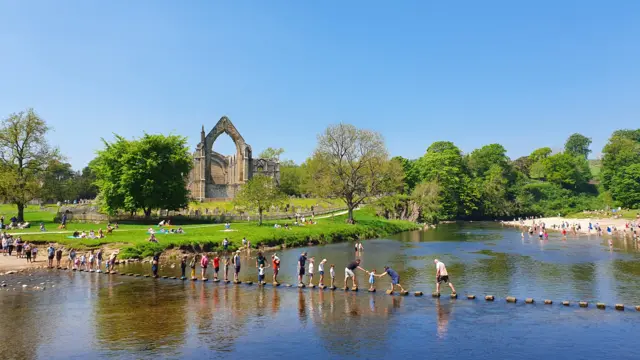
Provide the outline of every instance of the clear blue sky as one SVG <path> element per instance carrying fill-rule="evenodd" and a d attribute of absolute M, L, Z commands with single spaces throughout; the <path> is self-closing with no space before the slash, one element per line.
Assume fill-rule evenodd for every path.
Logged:
<path fill-rule="evenodd" d="M 593 138 L 593 153 L 599 153 L 613 129 L 640 127 L 640 1 L 453 1 L 99 1 L 42 1 L 0 0 L 0 116 L 32 107 L 56 129 L 49 141 L 59 147 L 76 169 L 85 166 L 100 146 L 100 138 L 116 133 L 129 137 L 139 136 L 144 132 L 188 135 L 190 148 L 197 144 L 202 123 L 208 131 L 223 114 L 230 118 L 256 153 L 269 146 L 286 148 L 285 158 L 302 161 L 313 151 L 317 135 L 329 124 L 345 122 L 382 132 L 392 155 L 418 158 L 434 140 L 452 140 L 465 152 L 495 141 L 504 145 L 513 159 L 542 146 L 561 148 L 567 136 L 576 131 Z M 230 138 L 214 147 L 225 153 L 233 152 Z"/>

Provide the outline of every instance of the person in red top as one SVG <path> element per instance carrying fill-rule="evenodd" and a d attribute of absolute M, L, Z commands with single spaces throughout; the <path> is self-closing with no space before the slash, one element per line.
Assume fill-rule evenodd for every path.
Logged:
<path fill-rule="evenodd" d="M 276 283 L 277 283 L 277 276 L 279 271 L 280 265 L 280 260 L 277 256 L 277 254 L 274 254 L 270 257 L 272 257 L 273 277 L 273 282 Z"/>
<path fill-rule="evenodd" d="M 214 279 L 216 280 L 218 279 L 218 275 L 220 262 L 219 255 L 218 257 L 217 253 L 213 260 L 214 272 Z"/>

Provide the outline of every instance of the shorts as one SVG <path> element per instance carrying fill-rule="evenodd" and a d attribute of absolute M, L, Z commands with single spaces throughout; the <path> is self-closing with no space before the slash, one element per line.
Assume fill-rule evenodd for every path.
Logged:
<path fill-rule="evenodd" d="M 277 276 L 279 272 L 279 268 L 274 268 L 273 271 L 274 276 Z"/>
<path fill-rule="evenodd" d="M 207 266 L 201 266 L 202 270 L 205 270 L 206 272 Z"/>
<path fill-rule="evenodd" d="M 320 276 L 321 275 L 324 275 L 324 271 L 319 271 Z"/>
<path fill-rule="evenodd" d="M 449 278 L 448 275 L 444 275 L 442 276 L 438 276 L 437 281 L 437 283 L 443 283 L 441 282 L 447 283 L 449 282 Z"/>
<path fill-rule="evenodd" d="M 54 256 L 53 255 L 49 255 L 48 258 L 49 260 L 53 260 Z"/>
<path fill-rule="evenodd" d="M 391 280 L 392 285 L 398 285 L 400 280 L 399 277 L 392 277 Z"/>
<path fill-rule="evenodd" d="M 258 275 L 259 282 L 263 282 L 265 277 L 265 275 Z"/>
<path fill-rule="evenodd" d="M 347 268 L 345 268 L 345 276 L 346 278 L 351 277 L 355 277 L 353 271 Z"/>
<path fill-rule="evenodd" d="M 235 269 L 235 273 L 238 274 L 239 274 L 241 268 L 240 266 L 236 266 Z"/>
<path fill-rule="evenodd" d="M 214 267 L 214 272 L 218 273 L 219 271 L 219 267 Z"/>
<path fill-rule="evenodd" d="M 369 279 L 369 284 L 373 284 L 372 285 L 374 284 L 374 279 Z"/>
<path fill-rule="evenodd" d="M 304 268 L 300 268 L 299 271 L 299 275 L 301 276 L 305 275 L 305 271 Z"/>

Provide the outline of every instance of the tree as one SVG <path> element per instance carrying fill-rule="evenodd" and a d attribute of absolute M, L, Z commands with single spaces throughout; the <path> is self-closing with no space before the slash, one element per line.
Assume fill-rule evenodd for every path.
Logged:
<path fill-rule="evenodd" d="M 165 136 L 145 134 L 141 139 L 128 140 L 116 135 L 116 141 L 112 143 L 104 141 L 105 149 L 98 151 L 98 156 L 91 165 L 91 170 L 95 172 L 98 186 L 106 211 L 111 214 L 118 210 L 125 210 L 132 213 L 142 208 L 146 217 L 150 216 L 153 209 L 162 209 L 177 210 L 184 207 L 188 204 L 188 193 L 186 181 L 189 172 L 192 166 L 192 161 L 186 143 L 186 138 L 174 135 Z"/>
<path fill-rule="evenodd" d="M 533 151 L 529 156 L 532 162 L 536 162 L 548 157 L 552 154 L 552 149 L 548 147 L 542 147 L 544 148 L 539 148 Z"/>
<path fill-rule="evenodd" d="M 0 128 L 0 193 L 4 198 L 17 206 L 18 213 L 17 218 L 20 222 L 24 221 L 24 211 L 25 205 L 39 194 L 41 186 L 42 175 L 46 170 L 51 161 L 60 159 L 57 149 L 51 149 L 45 137 L 50 129 L 44 121 L 31 109 L 21 112 L 12 114 L 2 121 Z"/>
<path fill-rule="evenodd" d="M 305 170 L 303 167 L 293 164 L 294 165 L 283 166 L 281 163 L 280 168 L 280 182 L 279 186 L 281 191 L 285 194 L 291 196 L 301 196 L 303 192 L 303 184 L 305 180 Z"/>
<path fill-rule="evenodd" d="M 588 156 L 591 151 L 589 148 L 592 140 L 578 133 L 573 133 L 567 140 L 565 144 L 565 152 L 573 156 L 581 157 L 588 160 Z"/>
<path fill-rule="evenodd" d="M 603 149 L 602 167 L 600 177 L 605 190 L 608 190 L 616 173 L 628 165 L 640 163 L 640 129 L 636 130 L 619 130 L 614 132 L 608 142 Z"/>
<path fill-rule="evenodd" d="M 413 191 L 411 197 L 414 202 L 419 206 L 422 219 L 428 223 L 435 224 L 440 220 L 441 216 L 442 205 L 440 199 L 440 195 L 441 189 L 437 182 L 431 181 L 429 182 L 423 182 L 417 185 Z"/>
<path fill-rule="evenodd" d="M 286 201 L 286 196 L 280 191 L 272 178 L 264 175 L 256 175 L 246 183 L 242 187 L 240 191 L 236 196 L 234 202 L 239 205 L 244 206 L 257 211 L 259 215 L 259 224 L 262 225 L 263 219 L 263 212 L 273 206 L 280 205 Z"/>
<path fill-rule="evenodd" d="M 275 148 L 268 147 L 268 148 L 264 150 L 259 154 L 259 158 L 278 160 L 279 160 L 280 156 L 284 153 L 284 149 L 283 148 L 279 148 L 275 149 Z"/>
<path fill-rule="evenodd" d="M 548 157 L 542 160 L 546 180 L 559 185 L 566 189 L 577 190 L 586 184 L 590 178 L 590 172 L 586 158 L 576 157 L 567 153 L 560 153 Z"/>
<path fill-rule="evenodd" d="M 491 167 L 495 165 L 499 166 L 502 169 L 506 169 L 509 165 L 510 160 L 506 155 L 506 150 L 501 144 L 490 144 L 482 147 L 482 148 L 472 151 L 468 158 L 469 171 L 476 176 L 484 177 Z"/>
<path fill-rule="evenodd" d="M 628 208 L 640 208 L 640 164 L 633 164 L 623 168 L 613 176 L 611 183 L 610 190 L 614 200 L 621 206 Z"/>
<path fill-rule="evenodd" d="M 382 136 L 376 132 L 357 128 L 348 124 L 339 124 L 328 127 L 318 138 L 318 145 L 309 164 L 309 170 L 311 186 L 315 193 L 322 196 L 338 197 L 344 200 L 348 210 L 348 223 L 354 223 L 353 210 L 368 198 L 395 192 L 401 190 L 403 174 L 398 162 L 390 162 L 388 154 Z"/>
<path fill-rule="evenodd" d="M 48 164 L 46 170 L 43 174 L 42 185 L 39 198 L 45 202 L 71 200 L 76 198 L 75 184 L 76 182 L 76 174 L 69 163 L 62 162 L 56 159 L 52 159 Z"/>
<path fill-rule="evenodd" d="M 411 160 L 404 158 L 400 156 L 392 157 L 392 161 L 397 161 L 401 166 L 403 170 L 404 176 L 404 184 L 405 182 L 404 191 L 406 193 L 411 193 L 419 181 L 419 174 L 415 166 L 416 160 Z"/>

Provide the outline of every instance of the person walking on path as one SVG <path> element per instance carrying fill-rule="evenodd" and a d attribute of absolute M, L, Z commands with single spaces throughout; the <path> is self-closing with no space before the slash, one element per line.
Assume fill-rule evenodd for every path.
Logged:
<path fill-rule="evenodd" d="M 299 258 L 298 263 L 298 284 L 303 284 L 303 278 L 305 274 L 305 266 L 307 259 L 307 252 L 303 252 Z"/>
<path fill-rule="evenodd" d="M 457 293 L 456 292 L 455 288 L 451 282 L 449 282 L 449 278 L 447 270 L 445 264 L 441 262 L 437 259 L 435 259 L 434 262 L 436 265 L 436 293 L 440 295 L 440 284 L 443 282 L 448 284 L 451 289 L 453 294 Z"/>
<path fill-rule="evenodd" d="M 274 253 L 271 257 L 272 258 L 273 276 L 273 283 L 278 283 L 277 278 L 279 272 L 280 266 L 280 260 L 278 256 Z"/>
<path fill-rule="evenodd" d="M 360 266 L 361 262 L 360 258 L 353 261 L 353 262 L 349 263 L 345 269 L 345 278 L 344 287 L 348 289 L 348 281 L 350 277 L 352 280 L 352 286 L 357 289 L 357 280 L 355 275 L 354 270 L 358 269 L 366 273 L 367 271 Z"/>
<path fill-rule="evenodd" d="M 385 275 L 389 275 L 391 279 L 391 286 L 390 291 L 393 292 L 395 287 L 396 286 L 400 287 L 402 293 L 406 290 L 400 285 L 400 279 L 399 274 L 388 266 L 385 266 L 384 269 L 385 271 L 382 273 L 375 276 L 380 277 L 381 277 Z"/>

